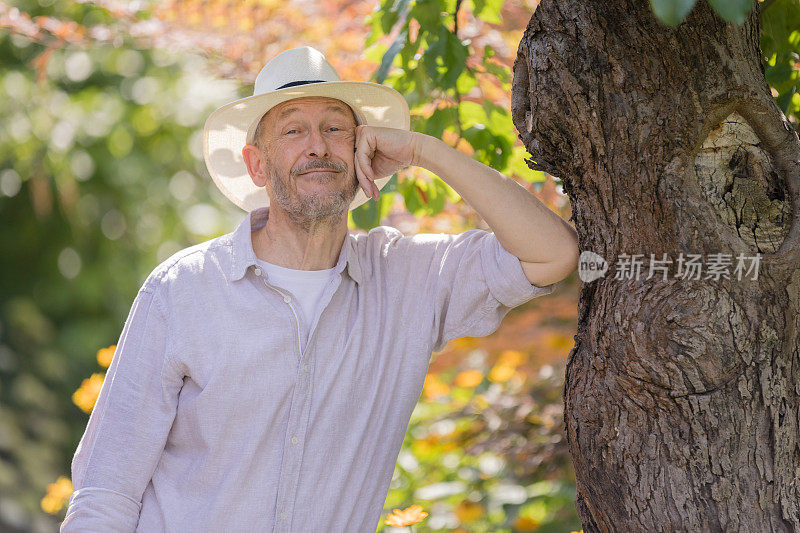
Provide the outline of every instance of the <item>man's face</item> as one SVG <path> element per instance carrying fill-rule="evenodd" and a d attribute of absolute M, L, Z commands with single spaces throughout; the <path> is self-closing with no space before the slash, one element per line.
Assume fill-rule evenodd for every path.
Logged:
<path fill-rule="evenodd" d="M 266 159 L 269 175 L 268 187 L 271 191 L 271 202 L 276 202 L 294 221 L 307 229 L 318 223 L 333 225 L 345 216 L 358 188 L 354 164 L 355 130 L 356 124 L 352 110 L 342 101 L 325 97 L 304 97 L 287 101 L 271 109 L 262 120 L 262 135 L 259 143 Z"/>

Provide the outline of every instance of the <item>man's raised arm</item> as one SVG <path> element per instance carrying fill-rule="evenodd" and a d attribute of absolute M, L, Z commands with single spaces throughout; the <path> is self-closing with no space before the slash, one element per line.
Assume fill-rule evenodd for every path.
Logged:
<path fill-rule="evenodd" d="M 423 133 L 414 132 L 416 148 L 413 165 L 422 167 L 434 173 L 454 189 L 485 220 L 505 249 L 519 258 L 524 272 L 530 283 L 540 286 L 550 285 L 563 279 L 577 268 L 579 251 L 577 232 L 564 220 L 517 182 L 486 165 L 451 147 L 439 139 Z"/>

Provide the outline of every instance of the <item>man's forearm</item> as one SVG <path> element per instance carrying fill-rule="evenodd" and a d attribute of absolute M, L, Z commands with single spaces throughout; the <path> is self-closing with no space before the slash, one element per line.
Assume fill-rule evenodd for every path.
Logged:
<path fill-rule="evenodd" d="M 535 280 L 537 285 L 545 285 L 561 280 L 577 268 L 578 248 L 577 233 L 570 225 L 514 180 L 458 151 L 435 137 L 416 132 L 418 143 L 414 164 L 434 173 L 455 190 L 488 224 L 506 250 L 528 263 L 548 263 L 548 267 L 537 270 L 540 279 Z"/>

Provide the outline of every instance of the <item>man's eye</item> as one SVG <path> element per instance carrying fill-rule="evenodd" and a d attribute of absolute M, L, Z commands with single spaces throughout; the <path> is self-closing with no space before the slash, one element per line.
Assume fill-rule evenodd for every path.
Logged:
<path fill-rule="evenodd" d="M 297 132 L 299 130 L 293 129 L 291 130 L 289 130 L 285 133 L 288 134 L 293 132 Z"/>

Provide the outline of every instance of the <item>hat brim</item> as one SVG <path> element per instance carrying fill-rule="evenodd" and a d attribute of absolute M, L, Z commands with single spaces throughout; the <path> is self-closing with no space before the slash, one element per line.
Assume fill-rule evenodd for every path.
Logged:
<path fill-rule="evenodd" d="M 338 99 L 348 104 L 358 116 L 360 124 L 410 130 L 410 112 L 404 97 L 392 88 L 372 82 L 354 81 L 328 81 L 295 86 L 237 100 L 222 106 L 211 113 L 204 125 L 203 140 L 204 157 L 210 175 L 221 192 L 235 204 L 247 212 L 269 205 L 269 197 L 264 187 L 258 187 L 253 183 L 243 159 L 242 150 L 252 137 L 258 121 L 269 109 L 284 101 L 305 96 L 322 96 Z M 369 199 L 360 186 L 348 209 L 354 209 Z M 391 177 L 374 180 L 378 189 L 382 189 Z"/>

